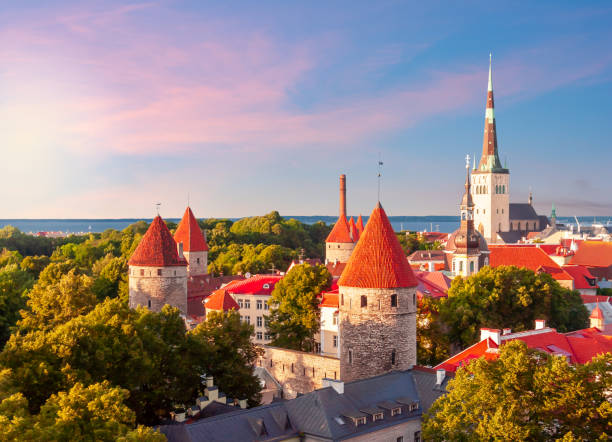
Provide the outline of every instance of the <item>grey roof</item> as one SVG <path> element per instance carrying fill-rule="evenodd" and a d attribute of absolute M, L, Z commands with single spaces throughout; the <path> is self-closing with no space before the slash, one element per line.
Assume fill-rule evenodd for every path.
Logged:
<path fill-rule="evenodd" d="M 498 232 L 496 233 L 501 239 L 505 244 L 511 244 L 516 243 L 520 240 L 525 236 L 523 232 L 517 231 L 510 231 L 508 232 Z"/>
<path fill-rule="evenodd" d="M 412 370 L 416 386 L 419 395 L 421 408 L 423 409 L 423 412 L 427 412 L 436 399 L 446 393 L 446 386 L 453 375 L 447 372 L 444 380 L 441 385 L 437 385 L 437 375 L 435 370 L 423 367 L 418 367 Z"/>
<path fill-rule="evenodd" d="M 420 420 L 423 411 L 421 407 L 409 413 L 406 403 L 423 402 L 418 393 L 416 379 L 420 374 L 415 371 L 409 370 L 388 373 L 383 375 L 344 384 L 344 394 L 339 394 L 331 387 L 323 388 L 290 400 L 233 412 L 181 425 L 169 425 L 159 428 L 170 442 L 245 441 L 254 440 L 281 440 L 303 433 L 312 437 L 330 440 L 340 440 L 358 435 L 362 435 L 411 420 Z M 375 421 L 368 416 L 366 424 L 356 426 L 352 420 L 341 416 L 363 417 L 366 410 L 385 413 L 383 419 Z M 398 407 L 403 407 L 403 413 L 390 417 L 390 412 L 376 407 L 382 403 L 388 403 Z"/>
<path fill-rule="evenodd" d="M 509 220 L 538 220 L 538 216 L 533 207 L 533 206 L 527 203 L 509 203 Z"/>

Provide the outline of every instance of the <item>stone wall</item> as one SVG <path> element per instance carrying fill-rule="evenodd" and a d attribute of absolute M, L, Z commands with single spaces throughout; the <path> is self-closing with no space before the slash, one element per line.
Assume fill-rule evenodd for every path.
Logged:
<path fill-rule="evenodd" d="M 264 346 L 264 356 L 257 361 L 257 365 L 265 368 L 283 388 L 283 398 L 295 398 L 298 393 L 307 393 L 322 387 L 323 378 L 339 379 L 340 373 L 340 363 L 337 358 L 315 354 L 273 347 Z"/>
<path fill-rule="evenodd" d="M 347 263 L 351 255 L 355 245 L 354 243 L 335 243 L 327 242 L 326 245 L 326 263 L 330 262 L 334 262 Z"/>
<path fill-rule="evenodd" d="M 370 289 L 340 286 L 340 346 L 340 378 L 346 382 L 378 375 L 394 370 L 406 370 L 416 364 L 416 288 L 380 289 Z M 397 295 L 397 306 L 392 306 L 392 295 Z M 366 296 L 367 305 L 362 308 L 361 297 Z"/>
<path fill-rule="evenodd" d="M 188 263 L 188 272 L 189 276 L 196 276 L 203 275 L 207 274 L 207 264 L 208 253 L 207 251 L 193 252 L 187 252 L 183 252 L 184 256 Z"/>
<path fill-rule="evenodd" d="M 129 266 L 129 307 L 134 308 L 140 305 L 144 306 L 155 312 L 161 311 L 162 307 L 166 304 L 179 308 L 182 314 L 187 314 L 187 266 L 156 267 Z"/>

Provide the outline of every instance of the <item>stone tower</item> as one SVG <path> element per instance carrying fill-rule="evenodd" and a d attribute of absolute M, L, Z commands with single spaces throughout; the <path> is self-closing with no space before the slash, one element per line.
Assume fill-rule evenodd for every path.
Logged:
<path fill-rule="evenodd" d="M 340 378 L 345 382 L 377 375 L 394 370 L 406 370 L 416 363 L 416 314 L 417 306 L 416 291 L 417 281 L 390 223 L 379 202 L 372 214 L 350 259 L 338 282 L 339 290 Z"/>
<path fill-rule="evenodd" d="M 177 228 L 174 237 L 177 244 L 182 244 L 184 256 L 188 265 L 187 269 L 189 278 L 191 278 L 207 274 L 207 270 L 208 246 L 203 234 L 193 213 L 190 207 L 187 207 L 182 219 Z"/>
<path fill-rule="evenodd" d="M 132 309 L 140 305 L 157 312 L 166 304 L 179 308 L 182 314 L 187 314 L 187 263 L 182 255 L 182 250 L 176 243 L 166 225 L 160 216 L 156 216 L 129 261 L 129 304 Z"/>
<path fill-rule="evenodd" d="M 326 240 L 326 263 L 332 262 L 347 263 L 355 246 L 355 240 L 352 235 L 349 224 L 346 217 L 346 177 L 343 173 L 340 177 L 340 212 L 339 217 L 332 230 Z"/>
<path fill-rule="evenodd" d="M 485 238 L 489 242 L 497 242 L 497 232 L 506 232 L 510 231 L 509 212 L 509 170 L 503 167 L 499 159 L 494 110 L 494 104 L 492 80 L 491 57 L 490 60 L 487 99 L 482 155 L 478 168 L 473 171 L 472 178 L 472 194 L 475 205 L 474 223 L 477 229 Z"/>

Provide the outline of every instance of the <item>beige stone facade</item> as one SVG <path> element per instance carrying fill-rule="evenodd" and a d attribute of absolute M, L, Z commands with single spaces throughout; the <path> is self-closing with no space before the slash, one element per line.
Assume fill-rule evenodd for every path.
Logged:
<path fill-rule="evenodd" d="M 416 288 L 378 289 L 347 287 L 340 286 L 340 308 L 340 378 L 345 382 L 378 375 L 394 370 L 406 370 L 416 364 Z"/>
<path fill-rule="evenodd" d="M 421 423 L 420 419 L 416 419 L 397 425 L 395 425 L 365 434 L 356 435 L 356 436 L 345 439 L 356 442 L 392 442 L 397 441 L 408 442 L 421 441 Z M 307 438 L 306 440 L 316 440 Z"/>
<path fill-rule="evenodd" d="M 283 388 L 283 397 L 288 398 L 294 398 L 299 393 L 306 393 L 322 387 L 323 378 L 338 379 L 340 375 L 340 361 L 336 358 L 292 350 L 266 346 L 264 350 L 264 355 L 257 360 L 257 365 L 265 368 Z"/>
<path fill-rule="evenodd" d="M 510 232 L 509 209 L 509 173 L 498 173 L 474 170 L 471 179 L 471 191 L 475 207 L 474 212 L 474 224 L 476 229 L 483 235 L 487 242 L 497 242 L 497 232 Z"/>
<path fill-rule="evenodd" d="M 166 304 L 179 308 L 182 314 L 187 315 L 187 266 L 181 266 L 157 267 L 140 266 L 129 266 L 129 304 L 130 308 L 134 308 L 138 306 L 144 306 L 155 312 L 161 311 L 162 307 Z"/>
<path fill-rule="evenodd" d="M 241 321 L 254 326 L 254 331 L 251 340 L 256 344 L 263 345 L 270 342 L 271 338 L 268 330 L 266 316 L 269 316 L 269 305 L 270 295 L 242 294 L 231 294 L 232 298 L 239 304 L 239 312 Z"/>
<path fill-rule="evenodd" d="M 319 308 L 321 313 L 320 326 L 319 341 L 322 355 L 331 356 L 336 358 L 340 356 L 339 351 L 340 351 L 339 334 L 339 316 L 337 307 L 327 307 L 323 306 Z"/>
<path fill-rule="evenodd" d="M 208 251 L 189 252 L 185 251 L 183 253 L 186 260 L 188 264 L 188 276 L 190 277 L 203 275 L 207 275 L 208 255 Z"/>
<path fill-rule="evenodd" d="M 340 243 L 326 242 L 326 263 L 332 263 L 337 262 L 344 263 L 348 262 L 349 259 L 355 246 L 355 243 Z"/>

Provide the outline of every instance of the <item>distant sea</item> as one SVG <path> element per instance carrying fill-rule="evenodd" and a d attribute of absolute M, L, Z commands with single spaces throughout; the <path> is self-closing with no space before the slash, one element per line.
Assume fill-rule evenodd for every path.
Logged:
<path fill-rule="evenodd" d="M 0 228 L 10 224 L 25 233 L 48 232 L 81 233 L 86 232 L 101 232 L 107 229 L 121 230 L 140 219 L 132 219 L 0 219 Z M 390 221 L 396 231 L 404 230 L 417 231 L 430 231 L 451 232 L 459 227 L 459 216 L 390 216 Z M 293 218 L 307 224 L 312 224 L 318 221 L 322 221 L 328 224 L 332 224 L 337 220 L 337 216 L 283 216 L 287 219 Z M 599 223 L 612 225 L 612 217 L 601 217 L 583 216 L 578 218 L 582 225 L 591 225 L 594 221 Z M 558 222 L 562 223 L 575 224 L 574 218 L 559 217 Z M 165 218 L 169 221 L 180 222 L 179 218 Z M 153 219 L 143 219 L 149 223 Z M 235 220 L 240 218 L 229 218 Z"/>

